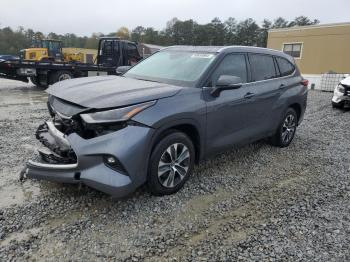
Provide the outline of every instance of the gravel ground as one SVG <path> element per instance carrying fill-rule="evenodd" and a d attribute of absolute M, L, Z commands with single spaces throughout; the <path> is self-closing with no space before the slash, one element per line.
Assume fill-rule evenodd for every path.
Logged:
<path fill-rule="evenodd" d="M 18 180 L 18 174 L 27 159 L 31 157 L 37 144 L 34 137 L 35 127 L 48 117 L 45 104 L 46 94 L 29 85 L 0 80 L 0 261 L 22 260 L 69 261 L 204 261 L 262 261 L 286 260 L 291 261 L 350 261 L 350 255 L 350 153 L 350 111 L 333 110 L 330 104 L 331 93 L 310 92 L 307 112 L 292 144 L 286 149 L 274 148 L 262 141 L 221 155 L 199 164 L 183 190 L 173 196 L 159 197 L 150 196 L 143 187 L 128 198 L 116 200 L 86 187 L 81 188 L 42 181 L 25 181 L 22 185 Z"/>

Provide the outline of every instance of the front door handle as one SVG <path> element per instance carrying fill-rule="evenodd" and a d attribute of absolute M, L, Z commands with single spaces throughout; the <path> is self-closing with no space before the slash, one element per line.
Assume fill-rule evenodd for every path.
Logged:
<path fill-rule="evenodd" d="M 244 96 L 245 99 L 249 99 L 255 96 L 255 95 L 256 94 L 249 92 L 245 95 Z"/>

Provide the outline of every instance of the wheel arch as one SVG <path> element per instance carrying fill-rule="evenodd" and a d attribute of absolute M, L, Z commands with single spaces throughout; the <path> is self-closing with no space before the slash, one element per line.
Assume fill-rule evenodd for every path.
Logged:
<path fill-rule="evenodd" d="M 301 105 L 298 103 L 294 103 L 290 105 L 289 108 L 291 108 L 295 110 L 297 115 L 297 119 L 299 123 L 300 116 L 301 118 L 302 109 Z"/>
<path fill-rule="evenodd" d="M 179 120 L 181 121 L 176 121 L 163 126 L 157 130 L 157 131 L 153 137 L 152 142 L 151 153 L 152 153 L 155 147 L 160 140 L 167 135 L 175 131 L 179 131 L 187 135 L 191 140 L 192 141 L 195 148 L 195 163 L 198 163 L 201 158 L 204 151 L 203 144 L 204 146 L 204 144 L 202 140 L 203 136 L 201 134 L 199 126 L 193 121 L 185 120 Z"/>

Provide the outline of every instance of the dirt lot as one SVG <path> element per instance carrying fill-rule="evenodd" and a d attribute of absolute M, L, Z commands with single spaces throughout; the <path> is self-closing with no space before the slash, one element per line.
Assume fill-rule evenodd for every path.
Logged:
<path fill-rule="evenodd" d="M 127 199 L 113 200 L 101 193 L 85 187 L 80 189 L 76 186 L 34 181 L 18 182 L 18 174 L 27 159 L 33 155 L 37 143 L 34 137 L 35 128 L 48 116 L 46 109 L 46 96 L 44 92 L 26 84 L 0 80 L 0 261 L 16 260 L 77 261 L 115 260 L 120 261 L 170 261 L 285 260 L 350 261 L 350 134 L 350 112 L 331 109 L 330 103 L 331 93 L 310 92 L 308 109 L 304 121 L 298 130 L 294 141 L 288 149 L 273 148 L 263 141 L 227 153 L 200 164 L 182 191 L 177 194 L 160 198 L 151 196 L 142 188 Z"/>

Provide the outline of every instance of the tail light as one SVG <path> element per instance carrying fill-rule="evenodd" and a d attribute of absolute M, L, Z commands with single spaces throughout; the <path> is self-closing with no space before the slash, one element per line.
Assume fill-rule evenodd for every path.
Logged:
<path fill-rule="evenodd" d="M 305 79 L 303 79 L 300 83 L 305 87 L 307 88 L 309 83 L 309 80 Z"/>

